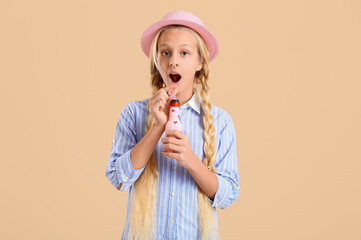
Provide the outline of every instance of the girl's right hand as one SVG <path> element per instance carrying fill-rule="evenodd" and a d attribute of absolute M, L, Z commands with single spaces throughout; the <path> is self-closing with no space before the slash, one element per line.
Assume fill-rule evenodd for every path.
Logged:
<path fill-rule="evenodd" d="M 149 100 L 149 111 L 152 113 L 153 117 L 153 125 L 160 126 L 165 126 L 168 120 L 169 111 L 170 107 L 170 101 L 171 99 L 169 98 L 168 91 L 172 88 L 174 89 L 173 92 L 175 96 L 178 90 L 177 85 L 172 85 L 164 88 L 159 89 Z"/>

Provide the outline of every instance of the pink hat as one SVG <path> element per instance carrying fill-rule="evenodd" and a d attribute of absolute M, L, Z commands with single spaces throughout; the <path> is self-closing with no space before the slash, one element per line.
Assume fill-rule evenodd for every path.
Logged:
<path fill-rule="evenodd" d="M 151 44 L 154 37 L 158 30 L 165 26 L 170 25 L 181 25 L 189 27 L 197 32 L 203 39 L 205 43 L 209 53 L 209 61 L 212 61 L 217 55 L 219 48 L 217 40 L 214 36 L 209 30 L 205 28 L 203 23 L 200 18 L 188 12 L 182 11 L 175 11 L 165 15 L 161 20 L 153 24 L 146 29 L 143 33 L 141 39 L 141 46 L 143 51 L 147 57 L 149 57 Z"/>

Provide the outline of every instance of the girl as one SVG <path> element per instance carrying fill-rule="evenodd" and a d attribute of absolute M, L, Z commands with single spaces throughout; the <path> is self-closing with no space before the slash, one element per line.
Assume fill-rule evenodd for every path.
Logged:
<path fill-rule="evenodd" d="M 167 14 L 158 22 L 147 28 L 141 37 L 141 45 L 144 52 L 150 58 L 152 97 L 141 101 L 133 101 L 127 104 L 122 111 L 118 120 L 109 159 L 106 168 L 106 177 L 114 187 L 121 191 L 128 189 L 127 213 L 125 227 L 121 239 L 137 240 L 166 239 L 218 239 L 218 222 L 216 208 L 224 209 L 236 200 L 239 193 L 235 129 L 229 113 L 209 103 L 209 72 L 208 65 L 218 54 L 218 43 L 212 33 L 206 29 L 198 17 L 188 12 L 176 11 Z M 180 120 L 183 125 L 183 131 L 171 130 L 165 131 L 171 100 L 167 92 L 171 89 L 180 103 Z"/>

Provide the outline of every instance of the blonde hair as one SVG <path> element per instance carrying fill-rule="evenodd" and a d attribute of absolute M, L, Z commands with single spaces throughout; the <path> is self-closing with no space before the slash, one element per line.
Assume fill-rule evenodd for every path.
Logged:
<path fill-rule="evenodd" d="M 202 106 L 203 113 L 202 118 L 204 143 L 203 147 L 204 155 L 203 164 L 213 172 L 216 172 L 213 164 L 215 157 L 215 129 L 212 122 L 213 118 L 211 114 L 211 105 L 209 101 L 209 90 L 208 83 L 209 71 L 208 67 L 209 59 L 209 55 L 205 44 L 202 38 L 193 30 L 184 26 L 175 25 L 171 25 L 165 27 L 158 31 L 153 40 L 150 51 L 151 76 L 152 96 L 161 88 L 165 86 L 162 78 L 157 68 L 157 46 L 159 38 L 164 31 L 179 29 L 190 31 L 195 38 L 197 43 L 198 53 L 203 63 L 202 69 L 196 72 L 194 80 L 194 86 L 199 93 L 203 101 Z M 129 226 L 128 239 L 133 240 L 139 240 L 152 239 L 154 232 L 154 227 L 156 211 L 157 191 L 157 186 L 158 172 L 156 167 L 156 163 L 153 152 L 143 172 L 134 184 L 131 199 L 131 207 L 129 221 Z M 205 194 L 198 185 L 198 191 L 197 195 L 199 214 L 199 223 L 202 240 L 212 237 L 216 232 L 215 216 L 213 214 L 212 205 Z M 153 122 L 153 117 L 149 110 L 149 103 L 147 107 L 148 108 L 147 125 L 144 132 L 148 131 Z"/>

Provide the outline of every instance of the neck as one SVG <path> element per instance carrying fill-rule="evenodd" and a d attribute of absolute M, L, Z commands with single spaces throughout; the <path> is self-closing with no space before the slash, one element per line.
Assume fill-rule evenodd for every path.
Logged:
<path fill-rule="evenodd" d="M 180 102 L 180 104 L 181 106 L 187 102 L 191 99 L 193 95 L 193 90 L 191 93 L 185 96 L 179 95 L 177 95 L 176 100 L 177 98 Z"/>

